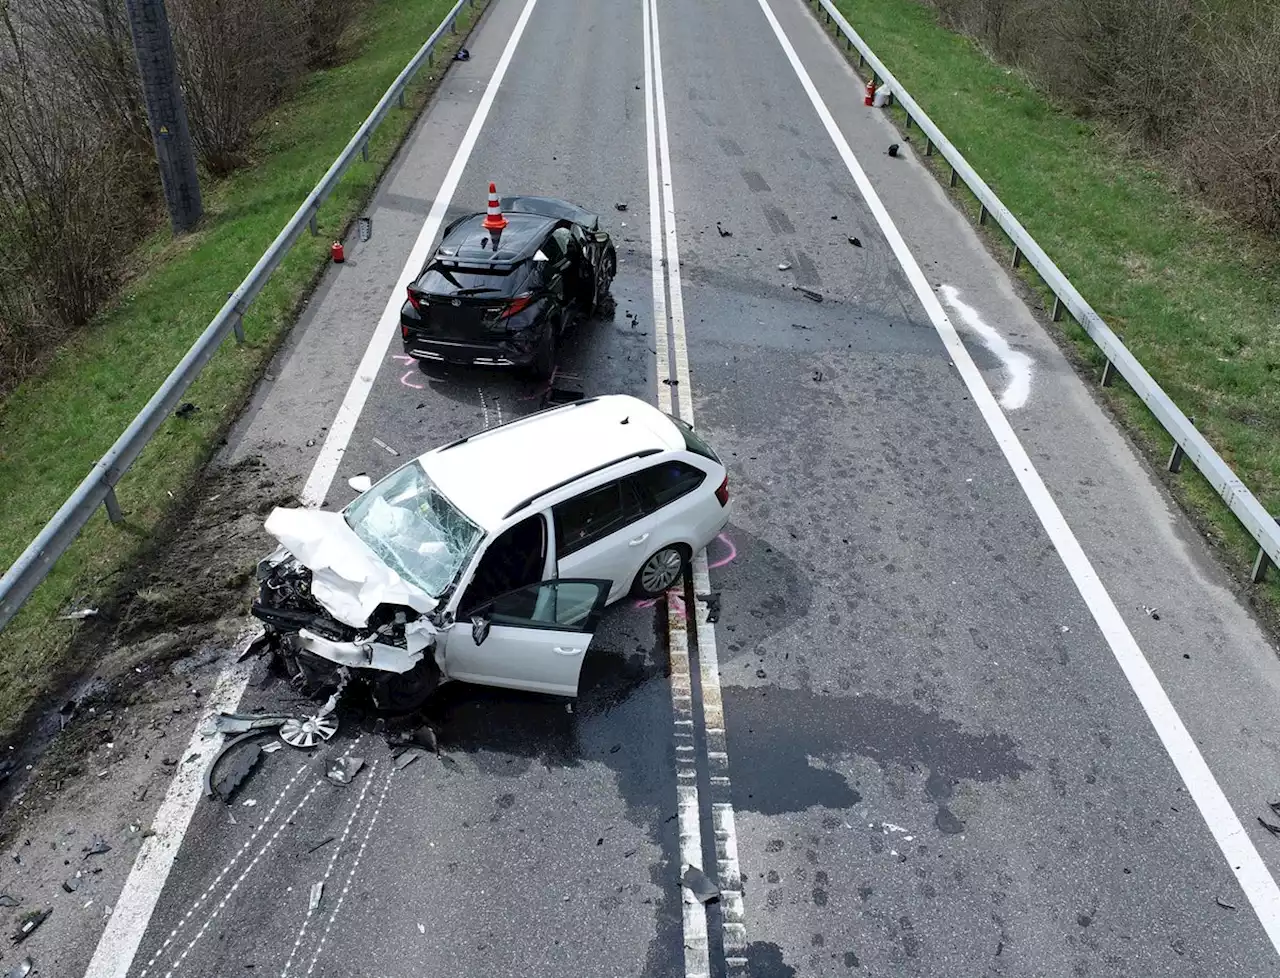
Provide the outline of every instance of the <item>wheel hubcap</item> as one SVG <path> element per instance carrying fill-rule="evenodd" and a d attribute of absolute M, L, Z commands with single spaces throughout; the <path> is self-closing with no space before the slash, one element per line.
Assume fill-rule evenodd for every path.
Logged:
<path fill-rule="evenodd" d="M 671 587 L 679 577 L 683 564 L 682 556 L 672 548 L 659 552 L 649 559 L 642 572 L 641 581 L 647 592 L 656 593 L 664 591 Z"/>

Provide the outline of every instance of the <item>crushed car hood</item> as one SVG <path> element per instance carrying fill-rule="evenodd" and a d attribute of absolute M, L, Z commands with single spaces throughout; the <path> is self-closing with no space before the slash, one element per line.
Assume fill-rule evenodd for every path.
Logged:
<path fill-rule="evenodd" d="M 424 614 L 434 609 L 438 601 L 388 567 L 349 527 L 341 513 L 298 508 L 276 507 L 265 522 L 265 529 L 287 550 L 312 572 L 311 595 L 340 621 L 358 629 L 367 625 L 369 617 L 381 604 L 402 605 Z"/>

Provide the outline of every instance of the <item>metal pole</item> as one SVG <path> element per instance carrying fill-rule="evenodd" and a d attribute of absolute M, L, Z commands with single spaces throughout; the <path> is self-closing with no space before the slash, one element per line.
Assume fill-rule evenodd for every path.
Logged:
<path fill-rule="evenodd" d="M 152 134 L 173 232 L 181 233 L 192 230 L 203 214 L 198 173 L 186 110 L 179 82 L 175 54 L 164 0 L 125 0 Z"/>

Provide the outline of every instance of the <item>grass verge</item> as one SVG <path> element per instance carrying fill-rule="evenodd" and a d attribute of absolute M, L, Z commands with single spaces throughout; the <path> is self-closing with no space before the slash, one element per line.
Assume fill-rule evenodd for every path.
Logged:
<path fill-rule="evenodd" d="M 370 6 L 353 29 L 352 42 L 358 53 L 343 65 L 310 76 L 292 98 L 265 119 L 254 151 L 255 165 L 204 188 L 206 215 L 200 231 L 179 241 L 158 233 L 135 256 L 140 270 L 119 299 L 87 332 L 65 345 L 47 371 L 17 388 L 0 408 L 0 499 L 5 500 L 0 532 L 0 568 L 12 562 L 148 400 L 295 211 L 403 67 L 453 5 L 453 0 L 386 0 Z M 319 214 L 319 236 L 302 236 L 243 319 L 247 343 L 227 341 L 186 395 L 200 410 L 186 419 L 172 418 L 164 425 L 116 489 L 128 522 L 113 527 L 101 509 L 0 637 L 0 737 L 13 733 L 33 704 L 66 680 L 67 654 L 77 626 L 57 616 L 73 602 L 98 603 L 144 550 L 149 538 L 174 509 L 238 412 L 325 265 L 329 243 L 348 226 L 368 199 L 433 88 L 438 69 L 424 71 L 406 96 L 408 111 L 392 111 L 370 142 L 370 161 L 353 165 Z M 463 9 L 457 38 L 445 34 L 435 62 L 445 64 L 483 5 Z"/>
<path fill-rule="evenodd" d="M 935 10 L 915 0 L 836 0 L 853 27 L 996 193 L 1270 512 L 1280 515 L 1280 244 L 1249 234 L 1187 193 L 1158 162 L 1128 150 L 1109 131 L 1059 110 L 1018 74 L 994 62 L 973 43 L 939 25 Z M 1175 496 L 1225 557 L 1230 571 L 1245 583 L 1258 546 L 1189 462 L 1180 474 L 1166 479 Z M 1138 398 L 1119 378 L 1111 388 L 1100 388 L 1104 400 L 1155 464 L 1163 466 L 1174 444 Z M 1105 360 L 1082 329 L 1066 321 L 1053 325 L 1077 368 L 1097 379 Z M 1248 597 L 1274 624 L 1280 604 L 1280 573 L 1273 571 L 1263 586 L 1248 586 Z M 989 243 L 1007 258 L 1012 248 L 997 227 L 983 228 Z M 1021 276 L 1050 303 L 1053 297 L 1026 265 Z M 977 205 L 965 189 L 955 191 L 976 222 Z M 939 155 L 926 160 L 941 178 L 950 172 Z"/>

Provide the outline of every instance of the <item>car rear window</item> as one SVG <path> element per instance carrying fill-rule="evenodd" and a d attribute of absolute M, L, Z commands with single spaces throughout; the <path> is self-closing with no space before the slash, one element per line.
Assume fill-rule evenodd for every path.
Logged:
<path fill-rule="evenodd" d="M 711 447 L 697 435 L 691 426 L 677 418 L 668 415 L 683 437 L 687 451 L 718 463 L 720 459 Z"/>
<path fill-rule="evenodd" d="M 448 296 L 473 292 L 486 295 L 510 294 L 519 276 L 513 275 L 513 270 L 508 268 L 463 268 L 433 266 L 425 271 L 416 284 L 418 290 L 429 295 L 443 295 Z"/>

